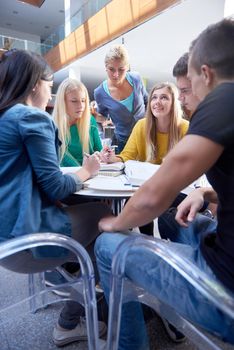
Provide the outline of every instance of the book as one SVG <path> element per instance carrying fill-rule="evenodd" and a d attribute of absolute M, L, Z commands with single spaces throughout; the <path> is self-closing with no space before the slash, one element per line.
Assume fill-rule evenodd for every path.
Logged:
<path fill-rule="evenodd" d="M 100 166 L 100 171 L 120 171 L 124 169 L 125 165 L 125 163 L 121 162 L 116 162 L 114 163 L 101 163 Z"/>
<path fill-rule="evenodd" d="M 130 184 L 134 186 L 140 186 L 152 176 L 160 167 L 160 165 L 153 164 L 148 162 L 143 162 L 131 160 L 125 162 L 125 168 L 124 170 Z"/>
<path fill-rule="evenodd" d="M 115 177 L 120 175 L 123 174 L 124 163 L 120 162 L 121 163 L 121 167 L 120 165 L 118 166 L 117 164 L 117 169 L 118 167 L 121 168 L 122 166 L 122 170 L 115 170 L 110 167 L 107 166 L 113 164 L 105 164 L 102 166 L 101 167 L 99 171 L 98 170 L 98 175 L 108 176 L 111 177 Z M 60 170 L 64 173 L 62 174 L 73 173 L 77 171 L 83 167 L 60 167 Z M 104 168 L 104 170 L 101 169 Z"/>
<path fill-rule="evenodd" d="M 115 163 L 101 163 L 99 172 L 97 173 L 100 175 L 108 176 L 112 176 L 115 177 L 120 175 L 123 173 L 124 167 L 125 166 L 123 162 L 117 162 Z"/>
<path fill-rule="evenodd" d="M 104 170 L 100 170 L 98 173 L 98 175 L 105 176 L 115 177 L 120 175 L 123 174 L 123 170 L 118 171 L 116 170 L 112 171 Z"/>

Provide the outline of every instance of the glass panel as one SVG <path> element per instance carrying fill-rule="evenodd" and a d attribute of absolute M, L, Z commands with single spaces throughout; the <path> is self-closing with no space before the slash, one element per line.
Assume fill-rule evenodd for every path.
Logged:
<path fill-rule="evenodd" d="M 55 46 L 65 38 L 65 24 L 59 26 L 55 32 L 51 34 L 48 38 L 41 43 L 38 43 L 26 40 L 8 37 L 0 35 L 0 48 L 12 49 L 13 48 L 29 50 L 43 55 L 47 52 L 53 47 Z M 71 32 L 75 31 L 75 30 L 96 13 L 109 3 L 112 0 L 98 0 L 96 1 L 88 0 L 83 3 L 79 9 L 71 19 Z M 76 4 L 71 2 L 71 9 Z M 77 2 L 76 5 L 77 8 Z"/>

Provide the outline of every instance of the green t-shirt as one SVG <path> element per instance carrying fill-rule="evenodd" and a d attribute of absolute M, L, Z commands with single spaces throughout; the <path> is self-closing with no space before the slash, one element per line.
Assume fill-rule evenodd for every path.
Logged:
<path fill-rule="evenodd" d="M 81 166 L 83 162 L 83 150 L 80 141 L 79 133 L 76 125 L 75 124 L 70 127 L 70 130 L 71 138 L 65 154 L 60 164 L 60 166 L 64 167 Z M 90 124 L 90 129 L 89 133 L 90 137 L 89 142 L 89 153 L 92 154 L 96 151 L 101 151 L 102 147 L 101 141 L 99 136 L 97 124 L 95 119 L 92 115 L 91 117 Z"/>

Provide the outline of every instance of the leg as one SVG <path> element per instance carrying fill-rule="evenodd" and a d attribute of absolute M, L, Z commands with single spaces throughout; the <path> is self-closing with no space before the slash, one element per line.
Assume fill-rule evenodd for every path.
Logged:
<path fill-rule="evenodd" d="M 95 257 L 94 252 L 94 243 L 96 238 L 99 234 L 98 227 L 98 223 L 101 218 L 108 215 L 111 215 L 111 211 L 109 207 L 102 203 L 99 202 L 95 203 L 87 203 L 76 205 L 70 207 L 64 208 L 70 217 L 72 225 L 72 237 L 80 243 L 86 248 L 89 253 L 94 266 L 95 274 L 97 280 L 97 270 Z M 78 325 L 80 318 L 84 316 L 84 308 L 79 304 L 73 301 L 67 301 L 61 313 L 58 321 L 58 325 L 63 328 L 68 329 L 72 329 Z"/>
<path fill-rule="evenodd" d="M 175 309 L 186 318 L 200 325 L 206 329 L 219 335 L 229 341 L 234 341 L 234 324 L 229 321 L 222 313 L 213 306 L 178 273 L 164 261 L 152 253 L 146 251 L 142 248 L 133 248 L 127 259 L 125 274 L 131 280 L 151 293 L 161 300 Z M 142 349 L 147 349 L 147 343 L 144 331 L 142 313 L 137 303 L 127 303 L 123 305 L 121 323 L 120 339 L 119 350 Z M 96 255 L 101 279 L 107 298 L 109 294 L 109 282 L 112 257 L 117 246 L 126 236 L 114 233 L 116 234 L 104 234 L 96 241 Z M 169 242 L 165 242 L 169 249 L 174 250 L 183 258 L 189 260 L 193 263 L 202 271 L 212 278 L 217 279 L 205 261 L 199 249 L 196 249 L 188 245 Z"/>
<path fill-rule="evenodd" d="M 153 221 L 145 225 L 139 227 L 140 232 L 143 234 L 150 235 L 148 236 L 153 236 L 154 230 L 154 223 Z"/>
<path fill-rule="evenodd" d="M 145 350 L 149 349 L 148 339 L 146 330 L 142 308 L 140 304 L 135 302 L 130 302 L 123 305 L 122 313 L 119 350 Z M 96 257 L 101 279 L 101 283 L 104 290 L 107 301 L 107 303 L 109 299 L 110 275 L 112 258 L 115 251 L 118 246 L 128 235 L 117 233 L 112 234 L 104 234 L 99 237 L 96 242 L 95 249 Z"/>

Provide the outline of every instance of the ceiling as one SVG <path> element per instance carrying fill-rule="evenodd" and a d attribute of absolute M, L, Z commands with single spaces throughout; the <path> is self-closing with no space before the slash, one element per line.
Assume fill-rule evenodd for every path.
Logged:
<path fill-rule="evenodd" d="M 40 8 L 34 6 L 20 1 L 14 0 L 0 0 L 0 28 L 4 28 L 20 32 L 33 34 L 39 36 L 41 39 L 43 41 L 61 25 L 64 24 L 64 20 L 65 16 L 64 11 L 64 0 L 45 0 Z M 71 15 L 74 15 L 79 9 L 87 0 L 71 0 Z"/>
<path fill-rule="evenodd" d="M 208 24 L 216 22 L 223 18 L 225 1 L 234 4 L 234 0 L 181 0 L 181 2 L 141 25 L 89 54 L 73 63 L 66 68 L 55 74 L 55 87 L 57 87 L 58 83 L 70 73 L 74 74 L 83 81 L 88 88 L 92 99 L 93 89 L 105 78 L 106 74 L 103 63 L 105 54 L 111 44 L 118 43 L 124 43 L 129 52 L 131 69 L 139 72 L 147 81 L 147 89 L 149 90 L 155 82 L 169 80 L 173 79 L 171 72 L 176 61 L 182 54 L 188 50 L 190 43 Z M 44 39 L 60 25 L 64 23 L 64 0 L 45 0 L 40 9 L 31 5 L 21 3 L 16 0 L 0 0 L 0 28 L 6 28 L 25 33 L 37 35 Z M 88 1 L 97 1 L 95 0 L 71 0 L 71 14 L 75 13 Z"/>

